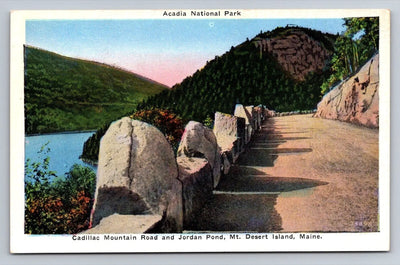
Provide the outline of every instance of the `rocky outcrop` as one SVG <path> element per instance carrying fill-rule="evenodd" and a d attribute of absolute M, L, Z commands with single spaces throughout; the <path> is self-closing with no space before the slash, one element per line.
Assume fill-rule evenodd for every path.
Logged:
<path fill-rule="evenodd" d="M 377 128 L 379 127 L 379 53 L 370 59 L 358 72 L 332 89 L 328 94 L 326 94 L 320 103 L 314 117 L 318 117 L 330 119 L 335 119 L 352 123 L 363 125 L 368 127 Z"/>
<path fill-rule="evenodd" d="M 182 192 L 181 184 L 178 179 L 178 171 L 172 148 L 159 130 L 148 124 L 128 118 L 124 118 L 112 124 L 101 140 L 99 158 L 95 203 L 91 218 L 93 226 L 98 225 L 101 219 L 116 213 L 123 215 L 140 215 L 144 214 L 159 215 L 163 217 L 160 225 L 167 231 L 180 231 L 182 227 L 182 205 L 181 196 L 176 195 Z"/>
<path fill-rule="evenodd" d="M 219 181 L 221 173 L 221 168 L 220 149 L 217 143 L 217 140 L 212 130 L 206 127 L 202 124 L 194 121 L 190 121 L 185 128 L 185 130 L 178 148 L 177 157 L 182 156 L 198 158 L 205 158 L 211 166 L 213 173 L 213 185 L 215 188 Z"/>
<path fill-rule="evenodd" d="M 284 35 L 280 37 L 276 37 L 271 39 L 263 39 L 259 38 L 255 40 L 255 46 L 260 49 L 260 52 L 270 52 L 277 60 L 282 67 L 298 80 L 304 80 L 306 75 L 311 72 L 315 72 L 323 69 L 325 66 L 331 55 L 331 52 L 321 45 L 321 43 L 315 40 L 301 30 L 291 30 L 290 34 Z"/>

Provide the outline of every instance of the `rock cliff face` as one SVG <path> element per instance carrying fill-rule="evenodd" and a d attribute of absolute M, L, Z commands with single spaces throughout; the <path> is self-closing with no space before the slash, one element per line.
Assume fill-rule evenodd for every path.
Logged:
<path fill-rule="evenodd" d="M 318 108 L 314 117 L 318 117 L 330 119 L 335 119 L 352 123 L 363 125 L 368 127 L 377 128 L 379 127 L 379 53 L 372 58 L 355 74 L 353 76 L 342 82 L 325 95 L 321 102 L 318 104 Z"/>
<path fill-rule="evenodd" d="M 296 80 L 303 80 L 308 73 L 322 70 L 325 66 L 331 55 L 331 53 L 318 42 L 313 39 L 301 30 L 293 30 L 290 35 L 268 39 L 262 39 L 260 38 L 256 39 L 255 44 L 260 50 L 260 52 L 270 52 L 275 56 L 281 66 L 293 76 Z"/>

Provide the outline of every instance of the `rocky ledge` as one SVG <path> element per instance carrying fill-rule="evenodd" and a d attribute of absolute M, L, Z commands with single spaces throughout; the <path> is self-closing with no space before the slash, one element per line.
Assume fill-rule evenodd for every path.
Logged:
<path fill-rule="evenodd" d="M 354 75 L 345 80 L 335 87 L 327 94 L 324 97 L 318 105 L 318 109 L 314 116 L 323 118 L 339 120 L 356 124 L 362 125 L 373 128 L 379 128 L 379 54 L 376 54 Z"/>

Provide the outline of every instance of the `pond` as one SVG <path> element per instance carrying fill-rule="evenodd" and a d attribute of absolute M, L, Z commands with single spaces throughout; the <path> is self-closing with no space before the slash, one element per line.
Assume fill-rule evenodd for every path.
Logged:
<path fill-rule="evenodd" d="M 33 162 L 42 162 L 45 157 L 50 157 L 49 170 L 55 171 L 58 176 L 63 176 L 75 164 L 77 164 L 91 167 L 96 171 L 97 167 L 85 163 L 78 158 L 82 152 L 84 142 L 95 132 L 76 132 L 72 133 L 62 133 L 48 134 L 33 136 L 25 136 L 25 162 L 28 158 Z M 50 150 L 47 154 L 39 152 L 45 144 Z"/>

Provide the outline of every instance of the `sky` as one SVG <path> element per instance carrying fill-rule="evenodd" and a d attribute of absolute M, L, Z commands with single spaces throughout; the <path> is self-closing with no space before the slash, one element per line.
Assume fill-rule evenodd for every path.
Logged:
<path fill-rule="evenodd" d="M 247 38 L 251 39 L 261 31 L 270 31 L 277 27 L 292 24 L 335 34 L 345 31 L 342 19 L 204 19 L 164 20 L 143 19 L 139 20 L 26 20 L 26 44 L 61 54 L 67 56 L 100 62 L 116 66 L 141 75 L 171 87 L 204 66 L 207 62 L 215 57 L 223 54 L 232 47 L 244 42 Z"/>

